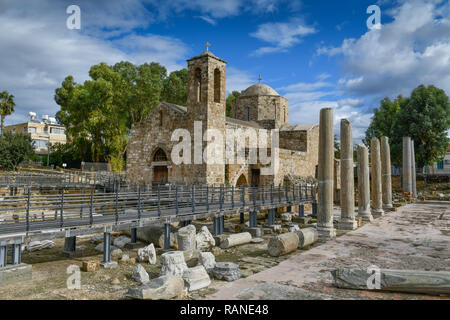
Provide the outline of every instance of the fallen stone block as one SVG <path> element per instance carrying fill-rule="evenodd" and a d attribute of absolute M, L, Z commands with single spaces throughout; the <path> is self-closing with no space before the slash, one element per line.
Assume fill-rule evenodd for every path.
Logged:
<path fill-rule="evenodd" d="M 45 240 L 41 241 L 32 241 L 26 246 L 27 250 L 31 252 L 45 249 L 50 249 L 54 247 L 54 242 L 50 240 Z"/>
<path fill-rule="evenodd" d="M 118 237 L 114 240 L 113 244 L 115 247 L 122 248 L 127 244 L 131 242 L 131 239 L 123 235 Z"/>
<path fill-rule="evenodd" d="M 316 228 L 303 228 L 296 232 L 296 235 L 297 233 L 299 239 L 298 248 L 302 248 L 309 245 L 313 244 L 315 242 L 319 239 L 318 232 Z"/>
<path fill-rule="evenodd" d="M 292 232 L 288 232 L 283 234 L 272 237 L 269 241 L 268 246 L 268 251 L 271 256 L 277 257 L 291 252 L 297 249 L 299 242 L 299 238 L 297 234 Z"/>
<path fill-rule="evenodd" d="M 179 276 L 170 275 L 166 275 L 158 278 L 153 279 L 146 283 L 136 288 L 130 288 L 126 295 L 126 297 L 134 299 L 151 300 L 165 300 L 174 298 L 182 294 L 184 290 L 184 280 Z"/>
<path fill-rule="evenodd" d="M 85 272 L 94 272 L 98 270 L 99 270 L 100 264 L 101 263 L 97 260 L 90 260 L 88 261 L 83 261 L 82 264 L 81 270 Z"/>
<path fill-rule="evenodd" d="M 104 244 L 103 242 L 99 244 L 95 247 L 95 251 L 96 250 L 100 252 L 103 252 L 104 250 Z M 110 247 L 111 252 L 116 249 L 118 249 L 118 248 L 112 245 Z"/>
<path fill-rule="evenodd" d="M 221 240 L 220 246 L 222 249 L 226 249 L 231 247 L 248 243 L 250 243 L 252 238 L 251 234 L 248 232 L 245 232 L 241 233 L 228 235 L 222 242 Z"/>
<path fill-rule="evenodd" d="M 151 244 L 143 248 L 139 248 L 137 252 L 139 262 L 148 262 L 151 264 L 155 264 L 156 262 L 156 252 L 153 243 L 151 243 Z"/>
<path fill-rule="evenodd" d="M 203 226 L 200 231 L 196 236 L 196 248 L 201 251 L 207 251 L 209 250 L 216 245 L 216 242 L 214 238 L 207 227 Z"/>
<path fill-rule="evenodd" d="M 239 279 L 242 275 L 242 273 L 238 265 L 234 263 L 228 262 L 217 262 L 213 270 L 213 274 L 215 278 L 219 280 L 232 281 Z"/>
<path fill-rule="evenodd" d="M 181 251 L 193 250 L 196 249 L 196 229 L 194 225 L 191 224 L 186 226 L 179 229 L 177 234 L 177 238 L 178 250 Z"/>
<path fill-rule="evenodd" d="M 92 236 L 90 241 L 95 244 L 96 243 L 102 242 L 104 238 L 104 235 L 102 234 L 98 234 L 93 236 Z"/>
<path fill-rule="evenodd" d="M 216 264 L 215 257 L 211 252 L 201 252 L 199 258 L 199 263 L 205 268 L 208 273 L 212 273 L 213 270 Z"/>
<path fill-rule="evenodd" d="M 292 214 L 288 213 L 281 213 L 280 216 L 282 222 L 288 222 L 292 221 Z"/>
<path fill-rule="evenodd" d="M 247 228 L 243 231 L 245 232 L 249 232 L 250 233 L 252 237 L 261 237 L 263 234 L 263 232 L 262 228 L 257 227 L 253 227 L 251 228 Z"/>
<path fill-rule="evenodd" d="M 155 224 L 147 227 L 137 228 L 137 238 L 142 241 L 149 243 L 153 243 L 155 247 L 156 246 L 162 248 L 164 247 L 164 225 L 159 224 Z M 171 226 L 170 239 L 170 246 L 173 246 L 177 244 L 177 240 L 176 229 L 175 227 Z"/>
<path fill-rule="evenodd" d="M 171 251 L 162 254 L 160 258 L 161 264 L 162 266 L 160 274 L 161 276 L 170 275 L 176 275 L 181 277 L 185 269 L 189 268 L 188 267 L 185 261 L 184 255 L 182 251 Z"/>
<path fill-rule="evenodd" d="M 197 266 L 195 267 L 186 269 L 183 273 L 182 277 L 185 282 L 185 285 L 189 292 L 190 291 L 198 290 L 200 289 L 209 286 L 211 283 L 211 281 L 206 270 L 204 266 Z"/>
<path fill-rule="evenodd" d="M 374 270 L 369 272 L 365 269 L 342 268 L 331 271 L 334 281 L 334 285 L 339 288 L 382 291 L 414 293 L 433 294 L 450 294 L 450 272 L 446 271 L 437 271 L 401 270 L 378 269 L 374 271 L 379 273 L 379 281 L 378 285 L 373 277 Z"/>
<path fill-rule="evenodd" d="M 139 264 L 134 268 L 133 273 L 133 279 L 138 282 L 143 284 L 148 282 L 149 280 L 149 276 L 144 267 L 140 264 Z"/>

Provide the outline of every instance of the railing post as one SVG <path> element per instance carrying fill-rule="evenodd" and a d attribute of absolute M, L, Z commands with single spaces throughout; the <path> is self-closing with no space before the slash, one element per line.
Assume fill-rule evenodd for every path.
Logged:
<path fill-rule="evenodd" d="M 118 188 L 116 188 L 117 183 L 114 183 L 115 189 L 116 189 L 115 192 L 115 222 L 117 223 L 119 219 L 118 206 Z"/>
<path fill-rule="evenodd" d="M 192 213 L 195 213 L 195 188 L 193 183 L 191 186 L 191 201 Z"/>
<path fill-rule="evenodd" d="M 206 185 L 206 211 L 209 212 L 209 187 L 210 186 Z"/>
<path fill-rule="evenodd" d="M 272 192 L 274 192 L 273 188 L 274 190 L 274 186 L 272 183 L 270 186 L 270 201 L 272 205 L 274 201 L 274 193 Z"/>
<path fill-rule="evenodd" d="M 7 263 L 7 246 L 5 245 L 1 245 L 0 248 L 0 268 L 6 267 Z"/>
<path fill-rule="evenodd" d="M 140 183 L 137 187 L 138 195 L 138 218 L 140 221 L 141 217 L 141 196 Z"/>
<path fill-rule="evenodd" d="M 281 184 L 279 184 L 278 191 L 278 202 L 281 203 Z"/>
<path fill-rule="evenodd" d="M 164 243 L 164 249 L 165 251 L 170 250 L 170 232 L 171 226 L 170 228 L 170 223 L 165 223 Z"/>
<path fill-rule="evenodd" d="M 84 188 L 82 188 L 81 204 L 80 213 L 80 218 L 81 220 L 83 216 L 83 212 L 84 198 Z"/>
<path fill-rule="evenodd" d="M 233 210 L 234 207 L 234 184 L 231 188 L 231 206 Z"/>
<path fill-rule="evenodd" d="M 157 193 L 157 203 L 158 217 L 162 216 L 161 215 L 160 197 L 160 184 L 158 184 Z"/>
<path fill-rule="evenodd" d="M 61 199 L 60 214 L 60 227 L 62 228 L 64 224 L 64 219 L 63 215 L 64 209 L 64 186 L 62 189 Z"/>
<path fill-rule="evenodd" d="M 94 191 L 93 190 L 91 191 L 90 200 L 89 216 L 90 222 L 91 227 L 93 223 L 93 193 Z"/>
<path fill-rule="evenodd" d="M 178 197 L 178 184 L 175 188 L 175 200 L 176 210 L 176 214 L 177 216 L 179 212 Z"/>
<path fill-rule="evenodd" d="M 26 231 L 29 232 L 30 230 L 30 221 L 29 217 L 30 213 L 30 202 L 31 192 L 29 187 L 28 189 L 27 202 L 26 219 Z"/>

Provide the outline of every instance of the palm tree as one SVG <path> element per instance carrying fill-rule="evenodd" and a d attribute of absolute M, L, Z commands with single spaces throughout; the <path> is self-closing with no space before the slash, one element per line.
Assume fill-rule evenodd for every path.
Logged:
<path fill-rule="evenodd" d="M 14 110 L 15 104 L 14 100 L 14 96 L 10 94 L 6 91 L 2 91 L 4 92 L 0 92 L 0 107 L 1 127 L 0 125 L 1 130 L 1 134 L 3 134 L 4 130 L 4 121 L 6 116 L 11 115 Z"/>

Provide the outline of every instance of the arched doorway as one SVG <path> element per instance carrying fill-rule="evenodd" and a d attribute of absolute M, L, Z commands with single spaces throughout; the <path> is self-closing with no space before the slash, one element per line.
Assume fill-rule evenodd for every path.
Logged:
<path fill-rule="evenodd" d="M 236 183 L 237 188 L 238 187 L 243 186 L 241 185 L 247 186 L 247 180 L 244 174 L 241 174 L 241 177 L 240 175 Z"/>
<path fill-rule="evenodd" d="M 156 183 L 161 183 L 161 184 L 169 182 L 168 181 L 168 173 L 167 160 L 167 156 L 165 152 L 160 148 L 158 148 L 154 154 L 153 157 L 153 165 L 154 177 L 153 181 Z"/>

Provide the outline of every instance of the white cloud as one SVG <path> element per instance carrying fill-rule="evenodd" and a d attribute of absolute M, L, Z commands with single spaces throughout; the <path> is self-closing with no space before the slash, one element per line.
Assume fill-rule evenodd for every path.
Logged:
<path fill-rule="evenodd" d="M 322 47 L 317 50 L 317 54 L 324 54 L 341 57 L 345 75 L 342 82 L 342 89 L 345 93 L 359 97 L 371 97 L 380 99 L 386 96 L 392 97 L 400 94 L 409 95 L 413 89 L 422 83 L 426 85 L 434 84 L 450 93 L 450 21 L 445 13 L 450 12 L 450 4 L 446 1 L 424 1 L 414 0 L 402 2 L 390 12 L 394 20 L 388 24 L 383 24 L 381 29 L 368 31 L 358 39 L 345 39 L 340 47 Z"/>
<path fill-rule="evenodd" d="M 214 26 L 217 25 L 217 21 L 207 16 L 197 16 L 197 18 L 199 18 L 210 24 Z"/>
<path fill-rule="evenodd" d="M 256 83 L 256 77 L 250 74 L 249 72 L 232 67 L 227 67 L 227 73 L 226 86 L 227 92 L 237 91 L 241 91 L 246 89 L 250 86 Z"/>
<path fill-rule="evenodd" d="M 278 10 L 278 7 L 283 3 L 289 3 L 289 1 L 283 0 L 224 0 L 220 1 L 202 0 L 173 0 L 169 1 L 163 0 L 145 0 L 146 4 L 151 4 L 153 8 L 158 14 L 158 19 L 165 19 L 174 14 L 180 14 L 186 11 L 193 11 L 202 13 L 202 15 L 206 15 L 210 18 L 218 19 L 227 17 L 236 16 L 244 12 L 256 14 L 267 13 L 272 13 Z M 299 6 L 290 5 L 291 10 L 296 10 Z"/>
<path fill-rule="evenodd" d="M 111 5 L 114 10 L 101 7 L 96 9 L 100 17 L 105 14 L 109 16 L 107 35 L 114 29 L 119 33 L 125 35 L 119 40 L 108 40 L 103 37 L 95 37 L 95 27 L 88 32 L 83 33 L 83 15 L 87 20 L 88 14 L 84 12 L 84 2 L 80 3 L 82 18 L 82 30 L 67 30 L 65 4 L 53 1 L 32 1 L 28 7 L 18 3 L 10 3 L 0 16 L 0 26 L 5 32 L 0 32 L 0 42 L 2 46 L 0 53 L 0 90 L 6 90 L 15 96 L 16 106 L 14 114 L 6 118 L 6 124 L 25 121 L 29 111 L 34 111 L 40 115 L 45 114 L 54 115 L 59 108 L 54 101 L 54 91 L 68 75 L 73 75 L 77 83 L 88 79 L 88 72 L 90 67 L 101 62 L 112 64 L 124 60 L 139 63 L 157 61 L 166 66 L 169 71 L 185 67 L 185 60 L 188 49 L 184 43 L 177 39 L 156 35 L 136 36 L 131 30 L 135 27 L 146 25 L 137 15 L 137 20 L 128 23 L 123 23 L 134 11 L 118 5 Z M 137 1 L 126 1 L 129 5 L 134 5 Z"/>
<path fill-rule="evenodd" d="M 276 52 L 286 52 L 291 47 L 301 42 L 303 37 L 318 32 L 315 28 L 310 26 L 306 26 L 300 19 L 294 19 L 288 22 L 267 23 L 259 25 L 257 31 L 249 35 L 272 45 L 263 47 L 262 47 L 252 52 L 252 55 L 261 55 Z"/>

